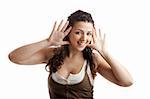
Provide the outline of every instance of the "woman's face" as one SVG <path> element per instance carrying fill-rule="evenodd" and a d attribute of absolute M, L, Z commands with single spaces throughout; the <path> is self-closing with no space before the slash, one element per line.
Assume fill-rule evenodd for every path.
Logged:
<path fill-rule="evenodd" d="M 80 22 L 76 22 L 72 28 L 72 29 L 69 35 L 69 39 L 71 46 L 75 49 L 79 51 L 83 51 L 86 46 L 90 43 L 92 39 L 93 25 L 92 23 L 88 22 L 78 21 Z"/>

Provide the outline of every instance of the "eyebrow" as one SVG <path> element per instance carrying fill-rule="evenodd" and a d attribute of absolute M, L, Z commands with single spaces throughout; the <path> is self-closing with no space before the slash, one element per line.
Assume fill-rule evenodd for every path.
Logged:
<path fill-rule="evenodd" d="M 77 30 L 84 32 L 82 29 L 74 29 Z M 91 31 L 86 31 L 89 32 L 93 32 Z"/>

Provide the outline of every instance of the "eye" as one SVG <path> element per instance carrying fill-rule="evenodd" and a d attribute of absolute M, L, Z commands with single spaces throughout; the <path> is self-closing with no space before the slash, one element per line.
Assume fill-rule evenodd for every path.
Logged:
<path fill-rule="evenodd" d="M 80 34 L 80 32 L 75 32 L 75 34 Z"/>
<path fill-rule="evenodd" d="M 89 36 L 93 34 L 90 32 L 87 33 L 88 37 Z"/>

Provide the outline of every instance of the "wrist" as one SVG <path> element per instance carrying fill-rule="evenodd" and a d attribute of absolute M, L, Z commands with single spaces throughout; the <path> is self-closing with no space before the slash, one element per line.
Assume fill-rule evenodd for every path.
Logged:
<path fill-rule="evenodd" d="M 47 43 L 47 47 L 54 46 L 53 42 L 51 42 L 48 38 L 44 41 Z"/>
<path fill-rule="evenodd" d="M 108 51 L 104 50 L 96 50 L 106 59 L 108 56 L 109 58 L 109 54 L 110 55 Z"/>

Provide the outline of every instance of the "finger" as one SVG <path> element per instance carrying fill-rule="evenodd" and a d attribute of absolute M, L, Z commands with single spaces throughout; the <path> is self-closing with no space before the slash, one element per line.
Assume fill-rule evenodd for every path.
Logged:
<path fill-rule="evenodd" d="M 92 39 L 89 44 L 93 44 L 94 42 L 93 36 Z"/>
<path fill-rule="evenodd" d="M 52 32 L 56 31 L 56 27 L 57 21 L 55 21 Z"/>
<path fill-rule="evenodd" d="M 105 45 L 106 34 L 104 33 L 103 41 L 103 45 Z"/>
<path fill-rule="evenodd" d="M 96 41 L 96 31 L 94 30 L 92 37 L 93 43 L 97 42 Z"/>
<path fill-rule="evenodd" d="M 64 41 L 60 44 L 63 45 L 69 45 L 71 43 L 68 41 Z"/>
<path fill-rule="evenodd" d="M 101 32 L 100 28 L 99 31 L 98 35 L 100 38 L 101 39 L 102 39 Z"/>
<path fill-rule="evenodd" d="M 105 42 L 106 36 L 105 32 L 104 35 L 103 39 Z"/>
<path fill-rule="evenodd" d="M 51 37 L 51 36 L 54 32 L 55 30 L 56 32 L 56 27 L 57 21 L 55 21 L 52 31 L 49 37 Z"/>
<path fill-rule="evenodd" d="M 63 33 L 65 31 L 69 23 L 69 21 L 67 21 L 61 30 Z"/>
<path fill-rule="evenodd" d="M 93 49 L 94 49 L 94 44 L 88 44 L 87 47 L 89 47 Z"/>
<path fill-rule="evenodd" d="M 95 26 L 94 29 L 95 37 L 97 37 L 97 34 Z"/>
<path fill-rule="evenodd" d="M 97 36 L 96 29 L 94 27 L 93 33 L 95 36 L 96 38 Z"/>
<path fill-rule="evenodd" d="M 64 32 L 65 36 L 69 34 L 72 28 L 73 27 L 70 27 Z"/>
<path fill-rule="evenodd" d="M 63 26 L 63 20 L 62 20 L 59 25 L 57 29 L 57 31 L 61 31 L 61 27 Z"/>

